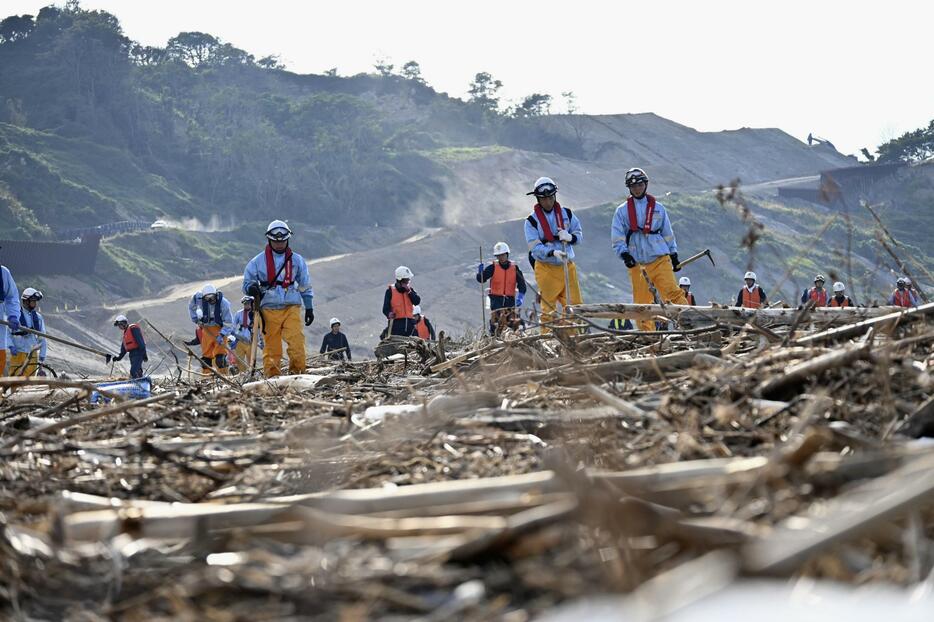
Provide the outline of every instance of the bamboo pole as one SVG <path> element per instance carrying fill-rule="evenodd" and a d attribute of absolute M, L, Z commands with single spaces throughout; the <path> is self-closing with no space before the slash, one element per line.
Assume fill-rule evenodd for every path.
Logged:
<path fill-rule="evenodd" d="M 29 334 L 34 334 L 62 344 L 106 357 L 111 354 L 59 337 L 50 334 L 46 332 L 39 331 L 20 325 L 18 330 L 23 331 Z M 0 325 L 10 326 L 9 322 L 3 319 L 0 319 Z"/>

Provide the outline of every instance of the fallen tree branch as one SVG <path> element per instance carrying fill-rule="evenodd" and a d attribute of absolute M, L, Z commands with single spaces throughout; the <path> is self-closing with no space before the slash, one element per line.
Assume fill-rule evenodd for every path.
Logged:
<path fill-rule="evenodd" d="M 786 386 L 799 383 L 810 376 L 815 376 L 828 369 L 846 366 L 856 360 L 867 357 L 869 350 L 869 343 L 853 345 L 821 355 L 815 358 L 788 367 L 782 372 L 762 381 L 753 391 L 755 395 L 765 397 Z"/>
<path fill-rule="evenodd" d="M 19 436 L 3 444 L 0 448 L 6 449 L 15 445 L 23 440 L 54 432 L 107 416 L 127 411 L 131 409 L 146 406 L 176 397 L 174 391 L 147 398 L 118 404 L 102 409 L 81 414 L 64 420 L 51 423 L 41 427 L 30 430 Z"/>

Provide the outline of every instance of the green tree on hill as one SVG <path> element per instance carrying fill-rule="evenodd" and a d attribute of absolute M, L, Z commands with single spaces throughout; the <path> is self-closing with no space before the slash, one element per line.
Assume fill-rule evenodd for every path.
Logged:
<path fill-rule="evenodd" d="M 421 68 L 418 62 L 411 60 L 402 65 L 402 76 L 407 79 L 416 82 L 423 85 L 425 82 L 421 75 Z"/>
<path fill-rule="evenodd" d="M 504 84 L 499 80 L 494 79 L 488 72 L 481 72 L 476 74 L 468 89 L 469 98 L 469 102 L 480 106 L 487 111 L 496 112 L 499 106 L 499 97 L 498 93 Z"/>
<path fill-rule="evenodd" d="M 535 93 L 524 98 L 522 102 L 514 109 L 513 116 L 520 118 L 526 118 L 540 116 L 550 113 L 549 112 L 552 99 L 550 95 Z"/>
<path fill-rule="evenodd" d="M 14 16 L 4 18 L 0 24 L 0 43 L 9 43 L 24 39 L 32 32 L 35 27 L 35 23 L 32 15 Z"/>
<path fill-rule="evenodd" d="M 926 160 L 934 156 L 934 119 L 926 126 L 906 133 L 879 146 L 877 150 L 879 163 L 888 163 L 901 161 L 910 163 Z"/>

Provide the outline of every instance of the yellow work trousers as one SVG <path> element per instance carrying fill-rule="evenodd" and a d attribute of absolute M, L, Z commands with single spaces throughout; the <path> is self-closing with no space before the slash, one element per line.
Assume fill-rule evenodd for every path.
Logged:
<path fill-rule="evenodd" d="M 265 335 L 264 333 L 265 348 L 263 354 L 263 362 L 264 372 L 267 378 L 278 376 L 280 372 L 280 362 L 283 354 L 282 345 L 283 339 L 286 343 L 289 362 L 289 374 L 303 374 L 306 368 L 306 350 L 302 319 L 302 307 L 297 304 L 280 309 L 263 309 Z"/>
<path fill-rule="evenodd" d="M 226 346 L 222 345 L 217 342 L 217 338 L 220 334 L 221 327 L 217 326 L 205 326 L 202 326 L 201 340 L 200 342 L 202 353 L 202 357 L 213 359 L 217 356 L 226 356 L 227 350 Z"/>
<path fill-rule="evenodd" d="M 642 273 L 643 267 L 663 302 L 681 305 L 687 305 L 686 295 L 676 282 L 670 256 L 664 255 L 649 263 L 642 266 L 637 265 L 629 270 L 633 293 L 634 304 L 653 304 L 654 300 L 649 285 Z M 655 331 L 655 325 L 654 320 L 639 320 L 638 325 L 640 330 L 647 331 Z"/>
<path fill-rule="evenodd" d="M 38 358 L 39 354 L 37 350 L 28 353 L 22 352 L 12 355 L 10 362 L 10 367 L 9 374 L 12 376 L 30 377 L 36 375 L 39 363 Z"/>
<path fill-rule="evenodd" d="M 238 340 L 235 350 L 236 358 L 235 365 L 240 369 L 248 369 L 250 362 L 251 346 L 251 342 Z"/>
<path fill-rule="evenodd" d="M 548 264 L 540 261 L 535 264 L 534 271 L 541 295 L 542 309 L 541 321 L 543 325 L 541 329 L 542 334 L 551 332 L 551 328 L 547 326 L 550 321 L 556 319 L 556 302 L 560 301 L 563 307 L 562 312 L 564 313 L 568 305 L 565 287 L 564 266 Z M 570 290 L 570 306 L 582 303 L 582 299 L 576 271 L 576 265 L 572 262 L 568 263 L 568 283 Z"/>

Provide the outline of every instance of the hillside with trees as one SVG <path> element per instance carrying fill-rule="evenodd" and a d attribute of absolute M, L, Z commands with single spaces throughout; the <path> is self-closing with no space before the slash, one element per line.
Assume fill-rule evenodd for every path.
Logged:
<path fill-rule="evenodd" d="M 285 218 L 303 233 L 308 257 L 350 252 L 401 241 L 425 229 L 468 223 L 496 222 L 522 216 L 528 208 L 525 186 L 542 173 L 556 177 L 568 204 L 583 207 L 615 201 L 624 191 L 620 172 L 636 163 L 649 168 L 657 191 L 704 191 L 737 177 L 750 182 L 813 174 L 820 170 L 854 163 L 831 148 L 809 147 L 778 129 L 742 129 L 703 133 L 649 113 L 592 116 L 579 113 L 573 92 L 563 92 L 560 103 L 539 92 L 509 103 L 500 95 L 504 84 L 489 72 L 477 72 L 462 99 L 438 92 L 423 80 L 418 62 L 377 61 L 372 72 L 342 77 L 334 69 L 317 76 L 289 73 L 275 56 L 259 57 L 205 32 L 180 32 L 161 47 L 144 46 L 126 37 L 116 16 L 70 3 L 0 20 L 0 238 L 48 240 L 58 231 L 128 220 L 219 221 L 224 231 L 145 231 L 104 239 L 96 276 L 58 284 L 60 297 L 71 301 L 149 295 L 195 275 L 211 278 L 236 271 L 257 245 L 259 228 L 273 218 Z"/>
<path fill-rule="evenodd" d="M 6 237 L 43 237 L 55 229 L 102 224 L 117 220 L 220 216 L 230 222 L 262 221 L 268 213 L 295 220 L 385 226 L 407 221 L 407 206 L 442 204 L 452 174 L 447 157 L 451 150 L 497 145 L 510 150 L 555 154 L 569 160 L 616 162 L 652 159 L 651 149 L 642 149 L 629 132 L 650 131 L 665 139 L 687 129 L 695 135 L 694 153 L 710 152 L 712 142 L 742 145 L 741 137 L 699 133 L 651 115 L 622 115 L 633 122 L 620 128 L 616 117 L 554 116 L 551 96 L 534 93 L 511 105 L 500 100 L 501 82 L 486 72 L 477 72 L 464 101 L 436 91 L 423 80 L 418 62 L 410 60 L 398 68 L 388 61 L 378 60 L 373 73 L 345 77 L 332 70 L 322 75 L 298 75 L 284 70 L 276 56 L 260 58 L 204 32 L 182 32 L 157 48 L 130 41 L 115 16 L 102 11 L 87 11 L 73 1 L 61 8 L 49 5 L 34 15 L 9 16 L 0 24 L 0 234 Z M 426 209 L 420 216 L 423 226 L 443 225 L 443 215 Z M 809 162 L 808 150 L 785 134 L 791 154 Z M 678 135 L 668 159 L 690 156 L 676 145 L 691 143 Z M 560 106 L 571 113 L 577 112 L 573 92 L 567 91 Z M 726 181 L 733 172 L 718 170 L 703 182 Z"/>

